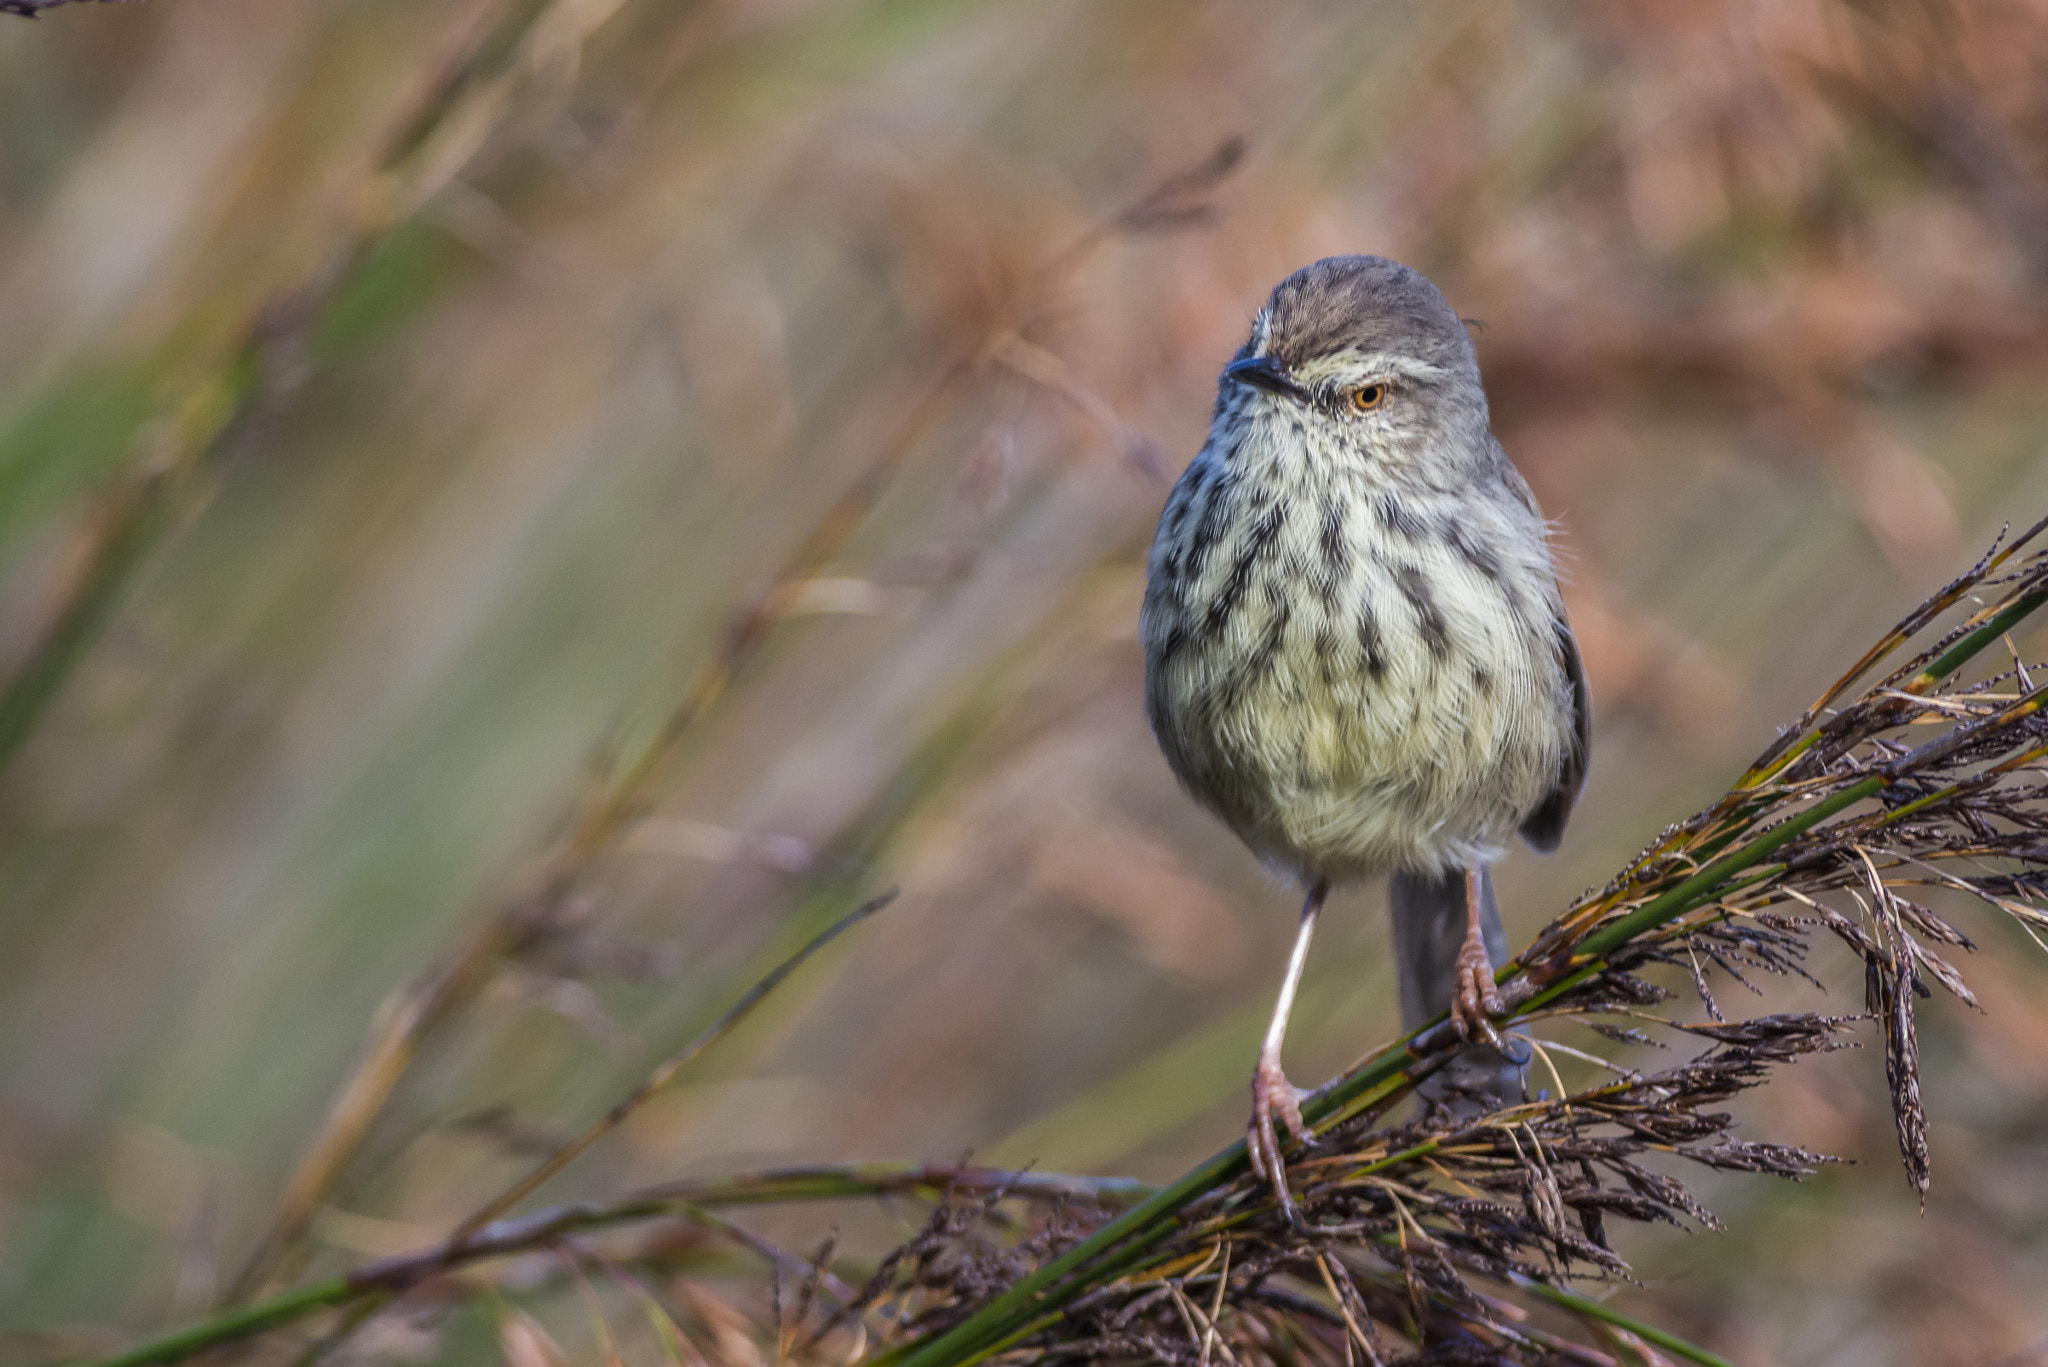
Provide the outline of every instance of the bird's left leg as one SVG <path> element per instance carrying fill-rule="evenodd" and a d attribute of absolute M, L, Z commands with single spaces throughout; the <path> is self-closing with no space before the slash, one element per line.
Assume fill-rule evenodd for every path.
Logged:
<path fill-rule="evenodd" d="M 1253 1111 L 1247 1134 L 1248 1155 L 1253 1168 L 1269 1181 L 1290 1221 L 1296 1218 L 1279 1149 L 1276 1115 L 1296 1139 L 1306 1142 L 1310 1136 L 1299 1107 L 1300 1094 L 1287 1079 L 1281 1065 L 1281 1048 L 1317 918 L 1328 891 L 1328 883 L 1318 882 L 1309 887 L 1297 936 L 1253 1079 Z"/>
<path fill-rule="evenodd" d="M 1456 981 L 1450 1008 L 1451 1020 L 1460 1037 L 1469 1041 L 1476 1035 L 1497 1048 L 1505 1047 L 1489 1017 L 1505 1010 L 1494 980 L 1494 969 L 1483 937 L 1483 868 L 1475 863 L 1466 868 L 1467 932 L 1456 959 Z"/>

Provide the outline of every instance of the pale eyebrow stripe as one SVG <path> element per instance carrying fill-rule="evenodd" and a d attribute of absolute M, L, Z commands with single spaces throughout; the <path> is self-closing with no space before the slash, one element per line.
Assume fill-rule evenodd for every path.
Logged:
<path fill-rule="evenodd" d="M 1362 353 L 1346 350 L 1318 360 L 1311 366 L 1303 367 L 1299 377 L 1305 381 L 1315 382 L 1339 373 L 1355 373 L 1359 379 L 1368 380 L 1380 377 L 1403 377 L 1420 380 L 1431 380 L 1448 375 L 1447 369 L 1413 357 L 1389 353 Z"/>
<path fill-rule="evenodd" d="M 1432 379 L 1441 377 L 1449 373 L 1446 369 L 1417 358 L 1395 354 L 1377 353 L 1369 356 L 1358 356 L 1355 363 L 1367 374 L 1388 374 L 1405 376 L 1418 379 Z"/>

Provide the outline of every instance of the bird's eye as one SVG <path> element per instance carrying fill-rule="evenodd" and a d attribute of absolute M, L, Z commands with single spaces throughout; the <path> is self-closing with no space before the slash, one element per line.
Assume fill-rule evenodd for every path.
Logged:
<path fill-rule="evenodd" d="M 1367 413 L 1379 408 L 1384 402 L 1387 390 L 1384 384 L 1370 384 L 1352 391 L 1348 399 L 1349 406 L 1355 413 Z"/>

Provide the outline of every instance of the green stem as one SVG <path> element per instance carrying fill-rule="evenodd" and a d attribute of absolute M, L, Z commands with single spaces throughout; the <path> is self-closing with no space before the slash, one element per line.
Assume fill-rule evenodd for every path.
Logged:
<path fill-rule="evenodd" d="M 1658 1328 L 1613 1310 L 1596 1301 L 1532 1280 L 1517 1279 L 1518 1289 L 1579 1316 L 1604 1322 L 1704 1367 L 1734 1367 L 1729 1361 Z"/>
<path fill-rule="evenodd" d="M 297 1320 L 314 1311 L 347 1303 L 362 1292 L 349 1277 L 339 1277 L 305 1287 L 264 1303 L 225 1314 L 182 1331 L 147 1342 L 123 1354 L 100 1361 L 94 1367 L 144 1367 L 175 1362 L 205 1350 L 232 1343 Z"/>
<path fill-rule="evenodd" d="M 1871 775 L 1819 802 L 1760 837 L 1709 863 L 1705 868 L 1629 914 L 1594 930 L 1582 941 L 1574 958 L 1599 959 L 1647 930 L 1668 921 L 1701 904 L 1733 877 L 1836 813 L 1877 793 L 1888 781 L 1880 775 Z"/>
<path fill-rule="evenodd" d="M 1070 1274 L 1081 1273 L 1109 1252 L 1155 1230 L 1199 1196 L 1236 1175 L 1246 1165 L 1246 1145 L 1240 1140 L 1186 1173 L 1182 1177 L 1060 1257 L 1049 1262 L 964 1321 L 932 1339 L 899 1347 L 872 1360 L 868 1367 L 928 1367 L 936 1363 L 962 1363 L 992 1343 L 1006 1339 L 1021 1324 L 1044 1312 L 1040 1301 Z M 1304 1107 L 1304 1117 L 1313 1120 L 1314 1102 Z"/>
<path fill-rule="evenodd" d="M 961 1367 L 974 1367 L 1008 1348 L 1014 1344 L 1050 1326 L 1062 1318 L 1063 1312 L 1055 1311 L 1038 1320 L 1025 1325 L 1010 1335 L 982 1349 L 963 1363 Z"/>
<path fill-rule="evenodd" d="M 1916 679 L 1914 683 L 1937 681 L 1953 673 L 1989 643 L 2003 635 L 2019 622 L 2048 601 L 2048 589 L 2039 589 L 2019 597 L 1979 627 L 1966 634 L 1945 653 L 1927 666 Z"/>

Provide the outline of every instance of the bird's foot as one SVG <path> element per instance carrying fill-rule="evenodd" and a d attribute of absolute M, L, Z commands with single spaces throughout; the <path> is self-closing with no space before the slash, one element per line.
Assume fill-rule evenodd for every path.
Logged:
<path fill-rule="evenodd" d="M 1253 1109 L 1246 1139 L 1251 1165 L 1271 1185 L 1290 1223 L 1301 1223 L 1288 1186 L 1275 1122 L 1276 1117 L 1292 1136 L 1305 1145 L 1314 1142 L 1300 1110 L 1300 1100 L 1308 1094 L 1295 1089 L 1284 1074 L 1277 1058 L 1262 1055 L 1255 1071 L 1252 1085 Z"/>
<path fill-rule="evenodd" d="M 1505 1008 L 1494 980 L 1494 969 L 1479 927 L 1476 923 L 1470 927 L 1455 961 L 1456 981 L 1450 1008 L 1451 1021 L 1460 1038 L 1469 1042 L 1476 1037 L 1499 1049 L 1504 1048 L 1504 1042 L 1489 1017 L 1503 1013 Z"/>

